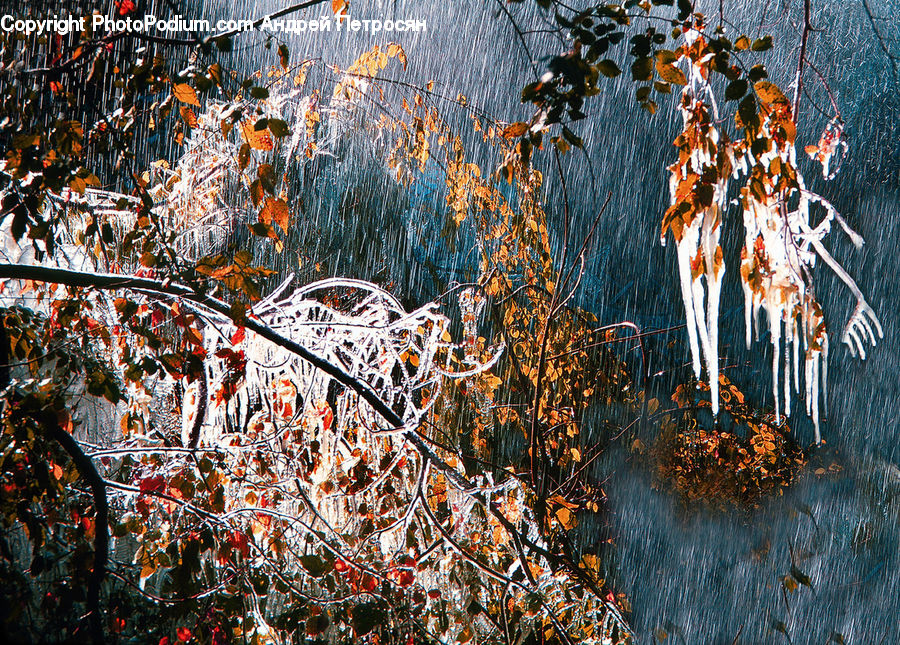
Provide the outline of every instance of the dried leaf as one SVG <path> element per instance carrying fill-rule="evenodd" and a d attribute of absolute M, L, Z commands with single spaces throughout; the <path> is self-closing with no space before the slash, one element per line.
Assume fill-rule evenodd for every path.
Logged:
<path fill-rule="evenodd" d="M 196 91 L 189 84 L 176 84 L 174 87 L 174 94 L 175 98 L 184 103 L 196 106 L 200 106 Z"/>
<path fill-rule="evenodd" d="M 259 217 L 261 221 L 267 224 L 274 222 L 285 231 L 289 222 L 289 208 L 284 200 L 276 198 L 267 198 Z"/>

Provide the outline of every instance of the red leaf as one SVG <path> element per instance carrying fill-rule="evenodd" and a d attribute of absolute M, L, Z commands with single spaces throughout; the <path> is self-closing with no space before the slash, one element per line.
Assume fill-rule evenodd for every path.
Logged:
<path fill-rule="evenodd" d="M 118 0 L 114 3 L 117 9 L 120 16 L 125 16 L 132 13 L 136 10 L 136 6 L 133 0 Z"/>
<path fill-rule="evenodd" d="M 248 538 L 246 534 L 234 531 L 229 536 L 228 541 L 231 546 L 239 551 L 243 557 L 249 557 L 249 549 Z"/>
<path fill-rule="evenodd" d="M 161 492 L 165 487 L 165 477 L 161 476 L 149 477 L 145 478 L 140 481 L 139 486 L 141 493 L 145 494 L 157 492 Z"/>

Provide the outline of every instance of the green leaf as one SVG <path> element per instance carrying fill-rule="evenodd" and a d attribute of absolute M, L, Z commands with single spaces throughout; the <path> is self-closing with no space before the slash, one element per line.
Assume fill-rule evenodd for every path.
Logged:
<path fill-rule="evenodd" d="M 758 64 L 752 67 L 748 73 L 748 77 L 751 82 L 755 82 L 764 78 L 768 78 L 768 75 L 764 65 Z"/>
<path fill-rule="evenodd" d="M 753 51 L 761 52 L 766 51 L 772 48 L 773 44 L 772 36 L 768 35 L 764 37 L 756 40 L 752 43 L 751 47 Z"/>
<path fill-rule="evenodd" d="M 621 74 L 621 71 L 616 64 L 616 63 L 609 59 L 605 59 L 596 64 L 598 69 L 605 77 L 614 78 Z"/>
<path fill-rule="evenodd" d="M 573 146 L 579 148 L 583 147 L 583 140 L 566 127 L 563 125 L 563 135 L 566 140 Z"/>
<path fill-rule="evenodd" d="M 363 636 L 369 633 L 377 626 L 384 623 L 387 619 L 387 614 L 380 604 L 376 603 L 362 603 L 351 608 L 351 619 L 352 625 L 357 637 Z"/>
<path fill-rule="evenodd" d="M 316 578 L 320 577 L 332 570 L 333 566 L 316 555 L 304 555 L 299 558 L 301 564 L 309 574 Z"/>
<path fill-rule="evenodd" d="M 652 74 L 652 59 L 649 57 L 638 58 L 632 65 L 631 68 L 632 79 L 636 81 L 647 81 L 651 80 Z"/>
<path fill-rule="evenodd" d="M 742 127 L 745 127 L 756 119 L 757 111 L 756 101 L 753 95 L 748 95 L 740 102 L 738 110 L 738 115 L 742 124 Z"/>
<path fill-rule="evenodd" d="M 250 96 L 256 99 L 267 99 L 269 96 L 269 92 L 267 88 L 256 86 L 249 89 Z"/>
<path fill-rule="evenodd" d="M 744 79 L 739 79 L 732 82 L 726 87 L 725 96 L 726 101 L 731 101 L 740 99 L 746 94 L 749 86 L 747 81 Z"/>
<path fill-rule="evenodd" d="M 786 636 L 790 643 L 790 638 L 787 629 L 786 624 L 782 621 L 773 621 L 772 628 L 774 630 L 780 632 Z"/>
<path fill-rule="evenodd" d="M 528 84 L 524 87 L 522 91 L 522 95 L 521 99 L 523 103 L 533 101 L 538 95 L 538 88 L 543 84 L 536 82 Z"/>
<path fill-rule="evenodd" d="M 810 578 L 804 573 L 798 569 L 795 565 L 792 565 L 791 570 L 791 574 L 799 583 L 808 587 L 811 589 L 813 588 L 811 582 Z"/>
<path fill-rule="evenodd" d="M 232 40 L 230 36 L 222 36 L 213 40 L 217 48 L 218 49 L 223 52 L 228 52 L 232 51 L 233 45 Z"/>
<path fill-rule="evenodd" d="M 280 119 L 268 119 L 268 125 L 269 129 L 275 137 L 283 137 L 292 134 L 286 122 Z"/>

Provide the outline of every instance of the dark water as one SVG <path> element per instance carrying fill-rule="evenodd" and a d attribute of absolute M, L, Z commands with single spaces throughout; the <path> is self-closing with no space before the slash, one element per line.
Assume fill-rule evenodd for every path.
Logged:
<path fill-rule="evenodd" d="M 664 629 L 673 643 L 771 643 L 787 641 L 773 626 L 782 624 L 794 643 L 826 643 L 834 632 L 848 643 L 900 643 L 900 478 L 897 423 L 900 413 L 898 278 L 900 269 L 900 88 L 873 34 L 861 0 L 814 1 L 814 25 L 826 31 L 812 35 L 811 58 L 827 80 L 846 121 L 851 153 L 837 179 L 826 184 L 806 165 L 809 184 L 835 204 L 868 243 L 860 252 L 836 231 L 826 244 L 855 278 L 880 317 L 886 336 L 865 362 L 854 359 L 837 339 L 855 301 L 824 265 L 818 267 L 815 285 L 832 333 L 828 411 L 822 432 L 828 446 L 812 450 L 811 463 L 786 495 L 766 500 L 758 509 L 722 513 L 685 508 L 668 493 L 651 489 L 649 472 L 626 450 L 631 435 L 612 447 L 597 477 L 606 479 L 612 547 L 610 581 L 632 601 L 631 621 L 640 643 L 654 642 L 654 630 Z M 636 106 L 630 81 L 622 76 L 591 104 L 589 118 L 580 127 L 587 155 L 571 154 L 564 159 L 576 236 L 584 234 L 607 190 L 614 195 L 591 251 L 579 304 L 596 312 L 605 323 L 629 319 L 649 330 L 679 324 L 683 318 L 673 251 L 658 244 L 659 221 L 667 200 L 666 172 L 678 123 L 672 98 L 652 118 Z M 461 280 L 471 263 L 473 237 L 464 230 L 452 240 L 441 239 L 431 187 L 443 179 L 434 169 L 408 192 L 392 183 L 377 160 L 368 164 L 328 162 L 308 171 L 313 196 L 305 207 L 297 242 L 314 245 L 328 272 L 393 281 L 408 301 L 432 298 L 448 275 Z M 448 97 L 461 92 L 488 112 L 510 123 L 530 116 L 518 100 L 519 88 L 532 79 L 531 67 L 495 2 L 431 0 L 420 2 L 352 2 L 353 18 L 426 19 L 428 31 L 416 34 L 321 34 L 288 37 L 293 60 L 319 57 L 344 66 L 373 45 L 397 39 L 410 57 L 408 70 L 386 75 L 422 85 L 429 79 Z M 756 403 L 771 405 L 770 349 L 765 338 L 746 351 L 735 254 L 742 231 L 735 222 L 724 240 L 729 258 L 720 337 L 729 375 Z M 724 12 L 755 37 L 762 22 L 783 42 L 766 61 L 772 78 L 787 87 L 795 69 L 797 37 L 780 1 L 725 2 Z M 673 369 L 689 361 L 685 341 L 677 333 L 656 343 L 652 371 L 667 371 L 652 384 L 662 393 L 686 373 Z M 811 105 L 829 106 L 827 96 L 812 72 L 804 76 L 811 96 L 800 109 L 800 141 L 814 144 L 827 121 Z M 900 54 L 900 18 L 890 0 L 868 0 L 888 47 Z M 214 17 L 257 17 L 284 4 L 242 1 L 226 8 L 210 0 L 204 10 Z M 275 64 L 275 55 L 250 47 L 234 55 L 248 69 Z M 559 184 L 548 171 L 548 210 L 558 231 L 561 208 Z M 780 580 L 794 564 L 812 584 L 785 595 Z M 509 6 L 523 26 L 540 27 L 540 16 L 528 4 Z M 800 413 L 790 420 L 800 444 L 812 444 L 812 426 Z M 536 59 L 553 43 L 537 38 L 533 42 Z M 838 465 L 837 474 L 816 476 L 815 468 Z M 697 8 L 715 14 L 719 2 L 700 3 Z M 245 36 L 241 44 L 260 40 L 258 34 Z M 679 340 L 674 349 L 665 350 L 666 341 Z"/>

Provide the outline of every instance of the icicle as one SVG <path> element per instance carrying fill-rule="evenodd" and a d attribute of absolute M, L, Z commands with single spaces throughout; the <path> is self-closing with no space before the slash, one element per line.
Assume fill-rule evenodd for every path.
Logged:
<path fill-rule="evenodd" d="M 793 320 L 789 318 L 785 323 L 786 336 L 784 346 L 784 353 L 783 357 L 784 363 L 784 378 L 783 391 L 785 416 L 789 418 L 791 411 L 791 393 L 790 389 L 791 381 L 791 345 L 796 342 Z"/>
<path fill-rule="evenodd" d="M 725 271 L 721 248 L 719 244 L 719 224 L 720 218 L 718 204 L 714 203 L 704 215 L 703 230 L 703 252 L 705 264 L 705 274 L 707 279 L 708 301 L 706 326 L 707 336 L 707 367 L 710 379 L 712 410 L 713 414 L 717 416 L 719 405 L 719 365 L 718 342 L 718 319 L 722 281 Z"/>
<path fill-rule="evenodd" d="M 780 424 L 780 407 L 779 384 L 779 370 L 780 348 L 781 328 L 782 324 L 780 316 L 776 317 L 776 310 L 774 306 L 768 309 L 770 325 L 771 341 L 773 348 L 773 361 L 772 365 L 773 377 L 773 394 L 775 402 L 776 412 L 776 424 Z"/>
<path fill-rule="evenodd" d="M 802 337 L 799 332 L 799 327 L 796 322 L 796 320 L 793 320 L 794 329 L 793 333 L 794 337 L 793 348 L 793 365 L 794 391 L 798 394 L 800 393 L 799 384 L 799 357 L 801 341 Z"/>
<path fill-rule="evenodd" d="M 687 328 L 695 377 L 699 378 L 701 370 L 701 362 L 696 325 L 697 315 L 693 296 L 691 262 L 696 253 L 697 247 L 697 230 L 699 223 L 695 222 L 684 227 L 682 233 L 682 238 L 677 244 L 677 255 L 682 297 L 688 322 Z"/>

